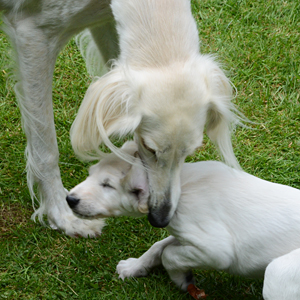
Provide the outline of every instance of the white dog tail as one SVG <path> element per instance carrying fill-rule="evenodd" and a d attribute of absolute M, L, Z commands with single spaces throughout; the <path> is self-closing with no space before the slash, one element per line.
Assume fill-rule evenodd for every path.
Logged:
<path fill-rule="evenodd" d="M 101 76 L 107 72 L 107 67 L 103 58 L 93 38 L 89 29 L 87 29 L 79 33 L 75 38 L 75 42 L 81 53 L 86 62 L 86 65 L 88 73 L 92 76 Z"/>

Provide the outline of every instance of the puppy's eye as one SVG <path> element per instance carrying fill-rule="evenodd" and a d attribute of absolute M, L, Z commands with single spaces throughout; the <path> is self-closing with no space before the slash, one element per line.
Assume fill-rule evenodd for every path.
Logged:
<path fill-rule="evenodd" d="M 105 181 L 100 184 L 100 185 L 105 188 L 108 188 L 115 189 L 113 186 L 106 181 Z"/>
<path fill-rule="evenodd" d="M 133 194 L 138 198 L 140 193 L 141 193 L 141 190 L 139 189 L 132 189 L 131 192 Z"/>
<path fill-rule="evenodd" d="M 156 151 L 155 150 L 151 148 L 146 145 L 144 139 L 141 139 L 141 142 L 144 148 L 148 151 L 154 155 L 156 155 Z"/>

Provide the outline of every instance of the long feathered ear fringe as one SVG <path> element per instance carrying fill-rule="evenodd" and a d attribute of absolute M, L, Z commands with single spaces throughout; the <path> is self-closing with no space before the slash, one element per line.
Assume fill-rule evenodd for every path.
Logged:
<path fill-rule="evenodd" d="M 88 89 L 79 110 L 70 132 L 72 146 L 76 154 L 81 158 L 85 160 L 93 160 L 102 158 L 105 154 L 99 150 L 99 146 L 103 143 L 111 149 L 117 155 L 130 163 L 133 163 L 133 158 L 125 153 L 114 145 L 109 138 L 111 136 L 123 137 L 133 132 L 138 126 L 141 120 L 141 117 L 136 108 L 136 96 L 134 92 L 134 87 L 130 85 L 127 73 L 116 65 L 111 71 L 102 77 L 97 79 Z"/>
<path fill-rule="evenodd" d="M 247 119 L 237 110 L 232 102 L 232 87 L 230 82 L 221 69 L 217 68 L 211 73 L 211 100 L 208 108 L 206 128 L 207 134 L 212 141 L 217 147 L 226 164 L 237 169 L 241 169 L 241 168 L 234 154 L 231 139 L 232 129 L 237 125 L 243 125 L 242 121 L 247 121 Z"/>
<path fill-rule="evenodd" d="M 89 29 L 86 29 L 80 33 L 75 37 L 75 41 L 77 46 L 80 50 L 81 54 L 85 60 L 88 73 L 92 76 L 101 76 L 107 73 L 108 69 L 102 56 L 97 46 L 94 41 L 90 32 Z"/>
<path fill-rule="evenodd" d="M 208 110 L 206 128 L 207 134 L 211 140 L 217 147 L 226 164 L 232 167 L 237 169 L 241 169 L 233 151 L 231 139 L 232 130 L 236 124 L 241 124 L 240 120 L 234 112 L 235 108 L 233 105 L 228 107 L 224 106 L 218 106 L 214 104 L 211 104 Z"/>

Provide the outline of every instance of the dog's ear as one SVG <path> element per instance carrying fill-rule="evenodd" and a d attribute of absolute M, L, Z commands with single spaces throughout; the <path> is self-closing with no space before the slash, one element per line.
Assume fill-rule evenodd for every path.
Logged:
<path fill-rule="evenodd" d="M 132 166 L 130 170 L 126 176 L 127 188 L 129 193 L 134 193 L 138 200 L 138 209 L 142 214 L 148 213 L 148 209 L 149 187 L 148 180 L 147 176 L 146 171 L 139 156 L 137 152 L 136 151 L 134 155 L 135 159 L 134 163 Z"/>
<path fill-rule="evenodd" d="M 218 148 L 220 153 L 223 157 L 226 164 L 238 169 L 240 168 L 239 164 L 234 154 L 231 140 L 231 136 L 233 125 L 240 123 L 239 119 L 235 113 L 236 109 L 232 103 L 232 88 L 230 82 L 223 72 L 219 67 L 215 66 L 210 75 L 209 86 L 210 94 L 211 96 L 207 112 L 206 127 L 207 134 L 212 141 Z"/>
<path fill-rule="evenodd" d="M 79 110 L 70 132 L 72 146 L 76 154 L 83 159 L 98 159 L 103 154 L 99 149 L 99 144 L 104 143 L 112 150 L 117 150 L 108 137 L 113 136 L 122 137 L 134 131 L 141 121 L 141 116 L 138 111 L 136 104 L 138 90 L 133 85 L 127 73 L 116 65 L 111 71 L 102 77 L 97 79 L 88 89 Z"/>

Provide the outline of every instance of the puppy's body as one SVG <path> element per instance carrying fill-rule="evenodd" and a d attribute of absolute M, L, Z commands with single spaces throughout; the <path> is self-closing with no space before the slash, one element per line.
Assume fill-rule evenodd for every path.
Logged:
<path fill-rule="evenodd" d="M 193 279 L 190 269 L 213 269 L 226 271 L 230 273 L 250 277 L 263 277 L 266 267 L 270 270 L 265 284 L 266 288 L 264 295 L 265 299 L 298 299 L 292 297 L 294 293 L 287 283 L 278 297 L 271 296 L 273 280 L 277 282 L 284 279 L 285 274 L 281 279 L 280 260 L 272 265 L 273 260 L 284 255 L 289 256 L 285 261 L 293 260 L 296 255 L 300 260 L 300 255 L 291 254 L 291 259 L 288 254 L 294 250 L 300 248 L 300 191 L 291 187 L 269 182 L 240 171 L 232 169 L 220 162 L 207 161 L 190 164 L 184 164 L 181 174 L 181 196 L 175 212 L 167 228 L 171 236 L 164 240 L 155 244 L 142 256 L 138 259 L 129 259 L 118 264 L 117 271 L 122 279 L 133 276 L 146 276 L 150 268 L 162 263 L 175 283 L 185 291 Z M 146 180 L 141 173 L 135 175 L 139 169 L 136 165 L 131 169 L 118 158 L 112 155 L 107 166 L 105 159 L 93 168 L 91 175 L 82 183 L 71 190 L 70 197 L 77 199 L 77 203 L 73 207 L 74 211 L 88 217 L 100 217 L 122 215 L 130 215 L 134 216 L 143 215 L 141 211 L 146 213 L 145 207 L 139 207 L 147 202 L 131 192 L 136 189 L 147 195 L 147 189 Z M 100 178 L 106 178 L 106 182 L 111 182 L 113 188 L 105 191 L 107 187 L 100 191 L 92 183 L 99 182 Z M 120 168 L 123 163 L 123 171 L 118 170 L 120 178 L 108 179 L 112 171 L 107 172 L 107 167 L 114 169 L 113 163 Z M 286 272 L 296 283 L 300 278 L 300 271 L 289 273 L 288 267 Z M 122 147 L 132 154 L 135 150 L 134 143 L 129 143 Z"/>
<path fill-rule="evenodd" d="M 269 182 L 258 178 L 241 171 L 234 170 L 219 162 L 208 161 L 191 164 L 185 164 L 181 175 L 182 193 L 176 212 L 167 229 L 183 245 L 200 249 L 198 260 L 198 267 L 205 266 L 220 270 L 224 270 L 236 274 L 252 277 L 263 276 L 266 267 L 273 259 L 300 247 L 300 191 L 291 187 Z"/>

